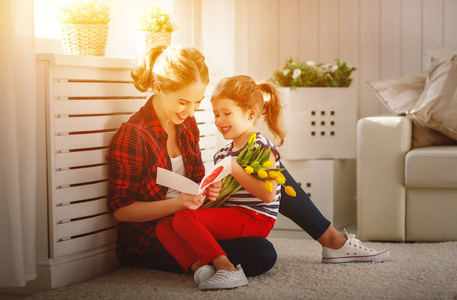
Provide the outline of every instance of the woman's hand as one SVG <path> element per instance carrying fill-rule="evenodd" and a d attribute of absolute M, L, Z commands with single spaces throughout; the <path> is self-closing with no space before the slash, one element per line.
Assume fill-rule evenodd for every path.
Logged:
<path fill-rule="evenodd" d="M 215 201 L 219 194 L 222 188 L 222 181 L 217 181 L 219 182 L 214 182 L 209 186 L 206 189 L 204 195 L 211 201 Z"/>
<path fill-rule="evenodd" d="M 203 194 L 195 195 L 191 195 L 183 193 L 181 193 L 178 197 L 177 199 L 182 203 L 183 209 L 186 209 L 195 210 L 201 207 L 205 199 L 205 195 Z"/>

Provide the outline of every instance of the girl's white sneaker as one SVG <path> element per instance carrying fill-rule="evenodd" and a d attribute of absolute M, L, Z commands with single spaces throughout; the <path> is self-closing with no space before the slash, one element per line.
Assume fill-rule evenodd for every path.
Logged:
<path fill-rule="evenodd" d="M 245 285 L 249 284 L 243 270 L 239 264 L 237 270 L 233 271 L 221 270 L 217 271 L 211 278 L 205 281 L 200 283 L 198 287 L 201 290 L 227 289 L 234 288 Z"/>
<path fill-rule="evenodd" d="M 345 229 L 346 235 L 348 239 L 342 247 L 338 249 L 334 249 L 323 247 L 322 258 L 322 263 L 338 263 L 361 262 L 370 262 L 374 263 L 379 262 L 383 262 L 389 258 L 389 251 L 385 250 L 377 250 L 373 249 L 363 246 L 360 240 L 356 239 L 354 234 L 348 234 Z"/>
<path fill-rule="evenodd" d="M 196 271 L 194 274 L 194 281 L 198 284 L 199 284 L 211 278 L 216 272 L 215 268 L 211 265 L 205 265 L 196 270 Z"/>

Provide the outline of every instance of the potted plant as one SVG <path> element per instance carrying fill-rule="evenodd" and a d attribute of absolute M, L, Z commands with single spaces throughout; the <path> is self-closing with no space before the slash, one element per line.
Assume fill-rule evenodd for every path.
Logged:
<path fill-rule="evenodd" d="M 352 80 L 351 75 L 356 69 L 337 59 L 332 63 L 327 64 L 310 61 L 300 63 L 289 58 L 282 70 L 275 71 L 270 81 L 281 87 L 283 99 L 287 105 L 286 114 L 284 118 L 288 132 L 282 152 L 285 159 L 355 159 L 355 139 L 357 115 L 357 90 L 351 87 Z"/>
<path fill-rule="evenodd" d="M 140 54 L 142 54 L 151 48 L 156 45 L 165 45 L 167 46 L 171 44 L 171 40 L 172 32 L 176 30 L 177 27 L 171 15 L 163 8 L 156 3 L 147 7 L 140 12 L 136 20 L 136 28 L 138 35 L 138 50 Z"/>
<path fill-rule="evenodd" d="M 60 13 L 57 18 L 61 24 L 61 36 L 65 54 L 91 55 L 100 56 L 104 56 L 105 52 L 109 28 L 108 24 L 110 20 L 109 7 L 105 1 L 101 0 L 72 0 L 59 7 Z"/>

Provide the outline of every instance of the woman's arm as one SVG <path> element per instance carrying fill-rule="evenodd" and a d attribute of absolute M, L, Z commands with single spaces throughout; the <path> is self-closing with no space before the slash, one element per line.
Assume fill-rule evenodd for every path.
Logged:
<path fill-rule="evenodd" d="M 163 200 L 147 202 L 142 202 L 138 201 L 117 210 L 112 214 L 118 222 L 144 222 L 154 220 L 171 215 L 183 209 L 190 209 L 194 210 L 199 208 L 202 205 L 205 198 L 203 195 L 190 195 L 182 193 L 176 198 L 172 198 Z"/>
<path fill-rule="evenodd" d="M 231 175 L 250 193 L 264 202 L 271 203 L 274 199 L 276 195 L 276 191 L 277 183 L 272 179 L 273 188 L 271 193 L 267 191 L 264 186 L 264 182 L 251 175 L 247 174 L 244 170 L 237 162 L 236 158 L 232 158 L 232 170 Z M 273 162 L 270 168 L 274 168 L 276 164 L 275 154 L 273 150 L 271 152 L 269 160 Z"/>

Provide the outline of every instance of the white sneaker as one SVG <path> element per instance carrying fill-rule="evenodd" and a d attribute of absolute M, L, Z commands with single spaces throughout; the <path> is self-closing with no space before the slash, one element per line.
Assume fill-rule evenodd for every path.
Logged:
<path fill-rule="evenodd" d="M 194 274 L 194 279 L 195 283 L 199 284 L 211 278 L 216 272 L 215 268 L 211 265 L 205 265 L 196 270 L 196 271 Z"/>
<path fill-rule="evenodd" d="M 376 250 L 368 248 L 362 245 L 361 241 L 355 238 L 355 234 L 349 234 L 344 230 L 346 235 L 348 239 L 342 247 L 338 249 L 334 249 L 323 247 L 322 258 L 322 263 L 337 263 L 360 262 L 370 262 L 374 263 L 379 262 L 383 262 L 389 258 L 389 252 L 386 250 Z"/>
<path fill-rule="evenodd" d="M 219 270 L 209 279 L 199 284 L 198 288 L 201 290 L 227 289 L 233 288 L 241 286 L 247 285 L 248 283 L 247 279 L 240 265 L 238 265 L 236 271 Z"/>

